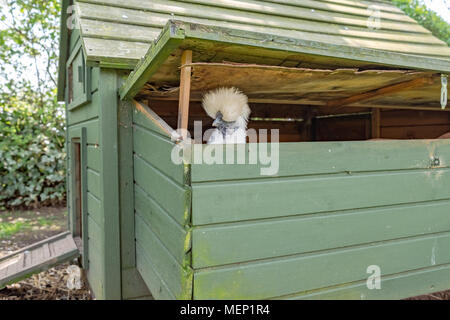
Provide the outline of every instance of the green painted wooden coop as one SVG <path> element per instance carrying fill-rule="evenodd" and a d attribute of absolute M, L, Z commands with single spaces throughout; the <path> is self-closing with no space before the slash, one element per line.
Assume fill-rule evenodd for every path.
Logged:
<path fill-rule="evenodd" d="M 80 239 L 81 262 L 93 292 L 97 299 L 242 299 L 397 299 L 450 289 L 450 140 L 438 138 L 450 131 L 445 82 L 450 69 L 450 48 L 387 1 L 325 0 L 278 0 L 270 1 L 200 0 L 178 1 L 154 0 L 63 0 L 58 97 L 67 109 L 68 199 L 71 234 Z M 203 130 L 212 125 L 201 106 L 203 92 L 222 86 L 236 86 L 248 96 L 252 112 L 249 129 L 279 129 L 279 169 L 275 175 L 262 175 L 263 164 L 208 164 L 195 161 L 196 151 L 204 152 L 208 147 L 201 138 L 189 147 L 184 146 L 184 159 L 178 164 L 172 160 L 173 152 L 188 139 L 174 133 L 175 129 L 188 129 L 192 135 L 195 121 L 202 120 Z M 244 146 L 247 153 L 267 145 L 261 137 Z M 372 281 L 379 274 L 382 282 Z"/>

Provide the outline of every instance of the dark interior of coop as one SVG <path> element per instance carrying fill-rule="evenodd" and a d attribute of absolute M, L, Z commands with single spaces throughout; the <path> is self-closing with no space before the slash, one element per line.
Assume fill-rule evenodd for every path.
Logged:
<path fill-rule="evenodd" d="M 436 139 L 450 132 L 450 113 L 446 111 L 434 110 L 401 109 L 389 108 L 366 108 L 346 107 L 340 108 L 303 106 L 299 105 L 270 103 L 248 103 L 252 111 L 248 125 L 248 129 L 267 129 L 270 143 L 270 129 L 278 129 L 280 142 L 343 141 L 356 141 L 376 139 L 396 139 L 400 140 L 417 139 Z M 146 104 L 168 124 L 173 128 L 177 128 L 178 101 L 150 100 L 145 100 Z M 209 118 L 203 109 L 200 101 L 191 101 L 189 113 L 189 131 L 193 137 L 194 131 L 194 121 L 202 121 L 203 132 L 212 127 L 213 119 Z"/>
<path fill-rule="evenodd" d="M 202 97 L 207 91 L 222 87 L 236 87 L 248 96 L 251 113 L 248 124 L 248 129 L 268 129 L 268 142 L 271 141 L 270 129 L 279 129 L 279 142 L 343 141 L 431 139 L 446 138 L 450 128 L 450 117 L 449 108 L 441 108 L 441 75 L 436 73 L 375 66 L 366 66 L 357 68 L 296 66 L 279 66 L 218 61 L 191 63 L 192 73 L 188 128 L 190 135 L 194 136 L 194 121 L 201 121 L 203 132 L 211 128 L 213 121 L 202 108 Z M 136 99 L 149 107 L 171 127 L 177 129 L 181 83 L 179 74 L 184 65 L 179 65 L 180 53 L 170 58 L 164 67 L 141 90 Z M 174 69 L 178 71 L 174 77 Z"/>

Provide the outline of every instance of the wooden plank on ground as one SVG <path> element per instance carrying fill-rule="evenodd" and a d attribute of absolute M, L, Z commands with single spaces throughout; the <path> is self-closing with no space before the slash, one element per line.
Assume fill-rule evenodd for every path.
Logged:
<path fill-rule="evenodd" d="M 39 273 L 52 267 L 78 257 L 79 253 L 78 249 L 70 233 L 66 232 L 61 234 L 34 244 L 2 258 L 0 258 L 0 288 L 12 283 L 23 279 L 36 273 Z"/>

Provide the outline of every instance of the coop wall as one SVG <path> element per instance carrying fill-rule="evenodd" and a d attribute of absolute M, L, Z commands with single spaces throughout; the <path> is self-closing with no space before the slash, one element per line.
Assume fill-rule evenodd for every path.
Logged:
<path fill-rule="evenodd" d="M 266 129 L 279 129 L 280 142 L 325 141 L 350 141 L 367 140 L 372 138 L 372 114 L 376 109 L 366 108 L 345 107 L 337 108 L 276 104 L 250 103 L 252 112 L 248 127 L 255 130 Z M 380 137 L 386 139 L 434 139 L 450 131 L 450 112 L 435 110 L 415 110 L 386 108 L 380 110 Z M 177 127 L 178 101 L 148 100 L 147 104 L 173 128 Z M 195 101 L 190 104 L 189 131 L 194 135 L 194 121 L 202 121 L 203 132 L 210 129 L 213 120 L 206 115 L 200 103 Z M 269 133 L 269 142 L 271 138 Z"/>
<path fill-rule="evenodd" d="M 103 228 L 104 230 L 104 219 L 102 211 L 102 207 L 103 199 L 101 187 L 101 176 L 102 172 L 101 159 L 100 132 L 99 107 L 100 103 L 100 95 L 98 90 L 99 68 L 94 68 L 92 72 L 91 92 L 92 96 L 91 101 L 77 108 L 66 111 L 67 117 L 67 137 L 66 148 L 67 152 L 68 190 L 68 202 L 69 220 L 72 231 L 75 219 L 75 210 L 73 204 L 73 197 L 76 190 L 72 190 L 73 170 L 74 169 L 72 161 L 73 154 L 72 143 L 73 139 L 82 139 L 83 128 L 85 131 L 85 141 L 80 140 L 83 156 L 86 160 L 82 169 L 84 178 L 82 196 L 83 210 L 88 212 L 83 212 L 84 217 L 83 228 L 88 238 L 88 246 L 84 250 L 83 263 L 86 270 L 90 285 L 96 297 L 103 297 L 104 277 L 104 270 L 105 266 L 103 257 L 104 247 Z M 76 32 L 71 37 L 71 41 L 70 52 L 73 52 L 79 42 L 79 38 Z"/>
<path fill-rule="evenodd" d="M 66 103 L 67 129 L 68 206 L 70 227 L 74 234 L 75 220 L 73 178 L 74 169 L 72 143 L 76 138 L 81 144 L 82 185 L 81 196 L 83 224 L 82 239 L 84 243 L 82 258 L 82 265 L 86 273 L 88 281 L 94 295 L 98 299 L 130 299 L 151 297 L 148 289 L 136 269 L 134 237 L 133 195 L 131 190 L 131 197 L 127 198 L 133 177 L 132 160 L 132 153 L 126 154 L 126 146 L 132 143 L 131 116 L 131 109 L 119 109 L 117 90 L 125 74 L 119 71 L 94 67 L 90 71 L 91 75 L 89 79 L 91 96 L 88 101 L 76 106 Z M 71 46 L 70 51 L 79 50 L 79 36 L 75 30 L 71 37 Z M 119 120 L 124 126 L 118 126 Z M 119 169 L 119 162 L 124 165 Z M 78 99 L 76 91 L 74 99 Z"/>
<path fill-rule="evenodd" d="M 190 299 L 192 295 L 192 270 L 190 266 L 190 252 L 191 248 L 190 231 L 190 211 L 191 193 L 188 185 L 189 179 L 188 166 L 174 164 L 171 160 L 171 153 L 175 146 L 169 137 L 140 112 L 134 111 L 133 116 L 134 187 L 136 255 L 136 262 L 137 268 L 151 292 L 156 299 Z"/>
<path fill-rule="evenodd" d="M 320 299 L 400 299 L 450 288 L 450 199 L 450 140 L 429 141 L 374 141 L 354 142 L 288 143 L 280 145 L 280 169 L 278 175 L 271 177 L 260 176 L 260 165 L 191 165 L 192 211 L 192 258 L 194 299 Z M 369 266 L 379 266 L 382 278 L 381 290 L 368 290 L 367 280 L 371 273 Z"/>

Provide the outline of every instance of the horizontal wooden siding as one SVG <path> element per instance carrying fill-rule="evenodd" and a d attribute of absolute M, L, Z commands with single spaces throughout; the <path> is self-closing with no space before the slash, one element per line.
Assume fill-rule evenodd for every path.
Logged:
<path fill-rule="evenodd" d="M 411 141 L 350 142 L 280 144 L 279 175 L 269 177 L 260 175 L 261 165 L 192 165 L 192 263 L 194 270 L 194 299 L 343 298 L 361 299 L 370 298 L 404 298 L 450 287 L 450 282 L 440 277 L 449 272 L 450 258 L 447 251 L 450 246 L 450 140 L 418 140 Z M 366 288 L 367 268 L 372 265 L 380 266 L 382 276 L 382 289 L 372 292 Z"/>

